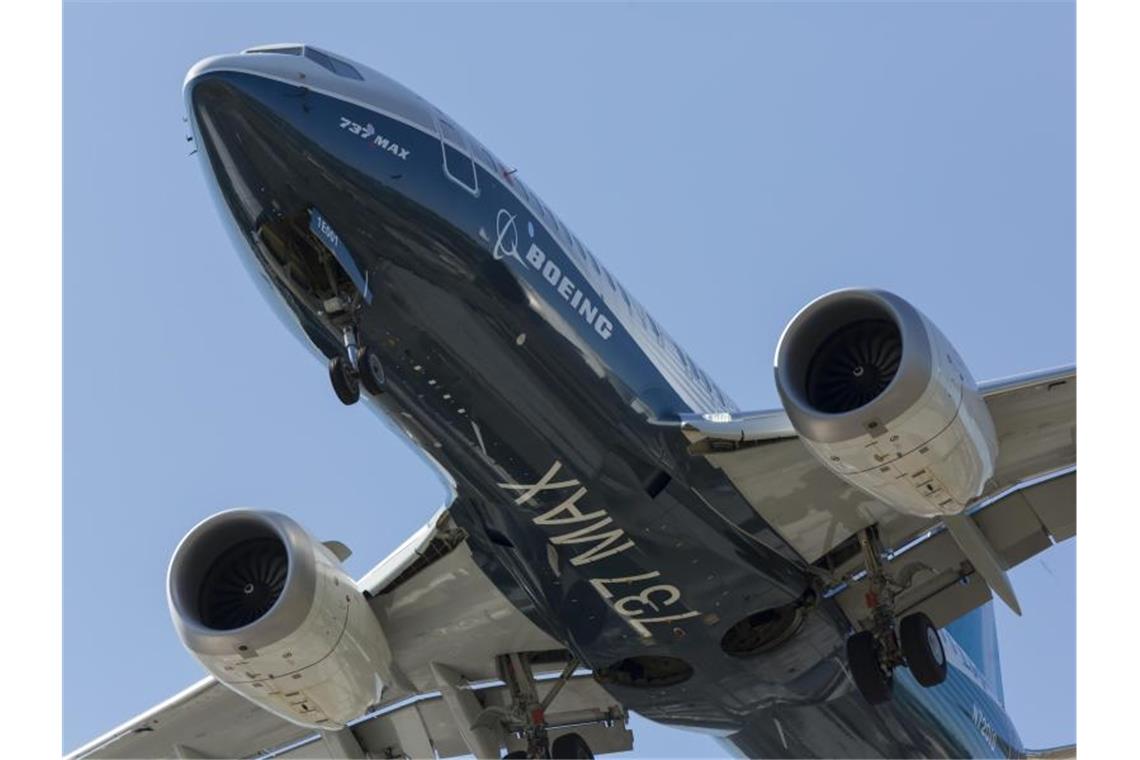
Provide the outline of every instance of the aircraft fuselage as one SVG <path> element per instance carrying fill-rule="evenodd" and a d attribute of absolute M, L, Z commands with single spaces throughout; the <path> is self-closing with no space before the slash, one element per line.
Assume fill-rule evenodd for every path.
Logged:
<path fill-rule="evenodd" d="M 655 720 L 715 732 L 751 756 L 994 755 L 1018 752 L 1017 734 L 992 696 L 956 668 L 944 685 L 925 691 L 901 673 L 893 703 L 873 708 L 853 689 L 842 651 L 851 625 L 835 604 L 817 597 L 810 570 L 717 469 L 690 453 L 676 423 L 680 414 L 730 412 L 736 407 L 512 171 L 444 115 L 405 89 L 371 71 L 360 81 L 340 78 L 297 56 L 262 54 L 209 59 L 190 73 L 186 95 L 197 139 L 221 204 L 254 276 L 285 321 L 324 360 L 345 353 L 340 329 L 351 319 L 358 345 L 377 355 L 384 369 L 384 392 L 367 401 L 441 469 L 456 493 L 451 508 L 483 570 L 520 609 L 582 659 L 625 706 Z M 730 629 L 756 612 L 796 608 L 803 621 L 794 635 L 776 648 L 747 657 L 728 655 L 722 643 Z M 333 297 L 339 290 L 357 294 L 353 305 Z"/>

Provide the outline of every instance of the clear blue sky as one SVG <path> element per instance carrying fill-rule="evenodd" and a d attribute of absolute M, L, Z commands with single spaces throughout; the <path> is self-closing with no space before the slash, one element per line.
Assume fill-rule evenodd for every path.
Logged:
<path fill-rule="evenodd" d="M 325 373 L 261 301 L 223 231 L 196 160 L 187 157 L 180 86 L 186 69 L 201 57 L 267 42 L 308 40 L 384 71 L 443 108 L 520 173 L 735 400 L 747 409 L 777 406 L 770 365 L 779 331 L 796 310 L 821 292 L 847 285 L 885 286 L 912 300 L 943 327 L 981 380 L 1074 361 L 1074 22 L 1072 5 L 1015 3 L 669 6 L 116 5 L 72 3 L 65 8 L 64 345 L 64 746 L 71 749 L 197 680 L 204 672 L 180 646 L 169 621 L 164 594 L 165 565 L 181 534 L 209 513 L 240 504 L 287 511 L 321 538 L 341 538 L 355 550 L 348 569 L 360 576 L 425 521 L 445 496 L 434 475 L 369 413 L 336 402 Z M 1075 739 L 1075 541 L 1013 572 L 1026 616 L 997 611 L 1008 708 L 1030 747 Z M 723 756 L 712 739 L 634 720 L 638 756 Z"/>

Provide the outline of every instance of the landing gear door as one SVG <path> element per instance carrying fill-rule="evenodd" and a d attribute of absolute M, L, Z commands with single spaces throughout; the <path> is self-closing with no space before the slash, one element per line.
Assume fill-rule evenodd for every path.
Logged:
<path fill-rule="evenodd" d="M 309 229 L 333 256 L 340 265 L 360 294 L 365 303 L 371 304 L 372 300 L 367 274 L 361 272 L 353 256 L 331 225 L 320 213 L 316 208 L 309 208 L 308 212 L 310 220 Z"/>
<path fill-rule="evenodd" d="M 445 117 L 437 112 L 436 117 L 442 152 L 444 173 L 450 179 L 474 195 L 479 194 L 476 168 L 465 135 Z"/>

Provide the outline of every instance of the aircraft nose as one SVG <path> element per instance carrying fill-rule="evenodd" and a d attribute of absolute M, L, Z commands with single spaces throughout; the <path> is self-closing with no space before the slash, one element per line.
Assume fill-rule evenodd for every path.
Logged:
<path fill-rule="evenodd" d="M 253 72 L 238 71 L 227 65 L 223 57 L 202 61 L 189 71 L 184 87 L 184 96 L 197 150 L 206 161 L 216 189 L 220 189 L 240 227 L 248 230 L 263 209 L 264 199 L 259 198 L 259 186 L 263 185 L 264 163 L 262 159 L 278 140 L 280 122 L 258 97 L 261 77 Z"/>
<path fill-rule="evenodd" d="M 302 55 L 304 47 L 300 45 L 279 45 L 250 49 L 242 53 L 210 56 L 199 61 L 191 67 L 184 78 L 183 95 L 186 109 L 195 127 L 201 127 L 200 118 L 203 114 L 203 100 L 208 99 L 209 94 L 218 90 L 223 82 L 234 97 L 256 98 L 256 92 L 269 82 L 276 82 L 278 87 L 303 87 L 319 74 L 314 63 Z"/>
<path fill-rule="evenodd" d="M 229 55 L 216 55 L 201 59 L 189 69 L 184 79 L 183 88 L 184 97 L 189 99 L 194 87 L 197 83 L 211 74 L 228 68 L 237 64 L 239 56 Z"/>
<path fill-rule="evenodd" d="M 257 228 L 267 211 L 311 205 L 312 201 L 303 191 L 308 179 L 303 176 L 308 163 L 303 158 L 319 145 L 310 106 L 310 86 L 323 70 L 302 53 L 303 46 L 271 46 L 233 55 L 221 55 L 203 59 L 190 68 L 183 83 L 183 96 L 196 146 L 229 211 L 243 232 Z"/>
<path fill-rule="evenodd" d="M 312 63 L 303 56 L 304 45 L 275 45 L 249 49 L 238 54 L 226 54 L 210 56 L 202 59 L 193 65 L 186 74 L 183 87 L 184 95 L 189 97 L 195 83 L 212 75 L 227 71 L 244 73 L 304 82 L 311 73 Z"/>
<path fill-rule="evenodd" d="M 360 173 L 344 155 L 336 101 L 306 85 L 317 76 L 309 72 L 305 81 L 296 75 L 307 72 L 288 68 L 288 54 L 227 56 L 206 59 L 189 70 L 184 86 L 184 96 L 198 154 L 205 168 L 212 195 L 247 267 L 285 322 L 300 331 L 327 357 L 339 353 L 339 334 L 333 335 L 318 317 L 330 309 L 344 309 L 338 299 L 353 288 L 370 298 L 365 262 L 355 260 L 369 245 L 347 221 L 360 216 L 359 201 L 371 194 L 345 191 Z M 331 252 L 342 268 L 330 267 L 327 256 Z"/>

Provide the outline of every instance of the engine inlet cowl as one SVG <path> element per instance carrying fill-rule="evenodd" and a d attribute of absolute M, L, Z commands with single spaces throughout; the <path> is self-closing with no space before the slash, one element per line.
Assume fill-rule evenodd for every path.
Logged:
<path fill-rule="evenodd" d="M 173 622 L 184 645 L 220 682 L 264 708 L 296 724 L 325 731 L 341 727 L 377 703 L 391 672 L 391 653 L 376 616 L 333 552 L 310 536 L 294 520 L 275 512 L 240 509 L 215 514 L 192 529 L 175 550 L 168 576 L 168 597 Z M 287 678 L 289 689 L 280 688 Z"/>
<path fill-rule="evenodd" d="M 924 516 L 958 513 L 983 491 L 996 462 L 997 440 L 988 409 L 958 352 L 932 323 L 904 299 L 885 291 L 853 289 L 832 292 L 810 303 L 791 320 L 780 339 L 775 362 L 776 385 L 788 417 L 810 451 L 835 474 L 902 512 Z"/>

